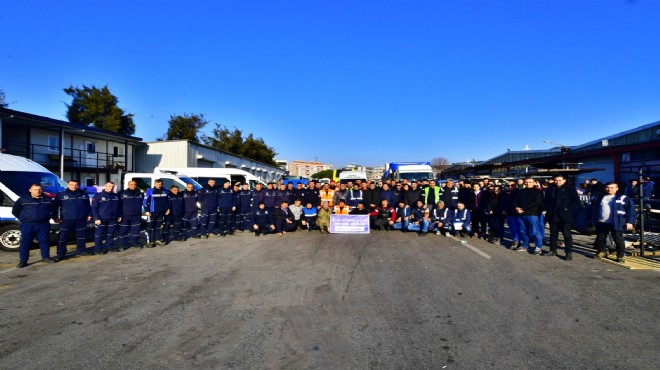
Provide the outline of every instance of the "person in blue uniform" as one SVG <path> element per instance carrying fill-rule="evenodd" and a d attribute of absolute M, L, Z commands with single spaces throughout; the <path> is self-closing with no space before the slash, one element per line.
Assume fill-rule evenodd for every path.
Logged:
<path fill-rule="evenodd" d="M 274 187 L 275 184 L 273 182 L 269 182 L 265 191 L 263 200 L 265 204 L 266 208 L 273 210 L 277 206 L 275 201 L 278 192 Z"/>
<path fill-rule="evenodd" d="M 114 246 L 114 236 L 117 226 L 117 222 L 121 220 L 119 206 L 119 198 L 117 194 L 113 192 L 114 186 L 114 182 L 107 182 L 104 186 L 104 190 L 94 196 L 92 200 L 92 213 L 95 225 L 95 252 L 98 254 L 105 254 L 109 251 L 119 251 Z"/>
<path fill-rule="evenodd" d="M 272 209 L 266 208 L 265 202 L 262 201 L 258 203 L 258 207 L 253 215 L 253 229 L 256 237 L 269 232 L 274 232 L 275 228 L 272 217 Z"/>
<path fill-rule="evenodd" d="M 50 225 L 49 220 L 54 217 L 53 212 L 52 202 L 50 198 L 43 196 L 43 187 L 39 184 L 34 183 L 29 188 L 29 196 L 20 197 L 14 204 L 12 208 L 12 213 L 20 222 L 19 228 L 21 236 L 19 250 L 19 262 L 16 268 L 23 268 L 27 266 L 32 241 L 36 238 L 38 242 L 43 262 L 48 263 L 53 263 L 57 260 L 50 257 L 49 238 Z"/>
<path fill-rule="evenodd" d="M 213 179 L 209 179 L 207 185 L 198 191 L 198 201 L 201 206 L 201 216 L 199 224 L 200 226 L 201 237 L 208 239 L 209 233 L 213 232 L 217 221 L 218 205 L 218 189 L 216 186 L 216 181 Z"/>
<path fill-rule="evenodd" d="M 454 235 L 458 231 L 459 236 L 464 237 L 468 235 L 472 238 L 472 228 L 471 213 L 465 206 L 462 202 L 457 202 L 457 208 L 454 213 L 454 217 L 452 221 L 452 226 Z"/>
<path fill-rule="evenodd" d="M 444 201 L 438 201 L 436 207 L 432 211 L 430 215 L 431 221 L 429 227 L 429 231 L 434 232 L 438 235 L 442 234 L 444 236 L 452 232 L 452 223 L 454 215 L 453 211 L 445 206 Z"/>
<path fill-rule="evenodd" d="M 179 192 L 179 187 L 173 184 L 170 188 L 168 198 L 170 206 L 170 213 L 166 216 L 164 225 L 163 238 L 166 244 L 173 240 L 183 241 L 184 239 L 182 231 L 182 227 L 184 210 L 183 194 Z"/>
<path fill-rule="evenodd" d="M 265 189 L 264 189 L 262 184 L 261 183 L 257 183 L 254 190 L 252 190 L 252 209 L 251 213 L 253 214 L 259 207 L 259 203 L 263 202 L 264 200 Z M 251 216 L 252 220 L 255 218 Z"/>
<path fill-rule="evenodd" d="M 195 238 L 199 238 L 198 229 L 198 221 L 199 219 L 197 201 L 198 203 L 198 192 L 194 190 L 194 185 L 188 182 L 186 189 L 183 193 L 183 206 L 184 210 L 183 217 L 183 228 L 184 240 L 192 237 Z"/>
<path fill-rule="evenodd" d="M 302 223 L 303 227 L 307 228 L 307 230 L 311 232 L 313 230 L 317 229 L 316 220 L 318 215 L 317 211 L 317 207 L 313 206 L 312 202 L 307 202 L 306 206 L 303 210 L 303 219 Z"/>
<path fill-rule="evenodd" d="M 238 191 L 237 198 L 237 207 L 238 217 L 236 223 L 237 228 L 242 232 L 252 230 L 252 206 L 253 191 L 249 189 L 249 184 L 243 184 L 242 189 Z"/>
<path fill-rule="evenodd" d="M 141 224 L 142 209 L 144 198 L 144 194 L 137 186 L 136 181 L 129 181 L 128 188 L 119 192 L 120 208 L 120 214 L 121 218 L 119 234 L 120 248 L 124 250 L 130 248 L 143 247 L 139 243 L 140 230 Z"/>
<path fill-rule="evenodd" d="M 57 248 L 57 255 L 58 259 L 63 259 L 67 257 L 67 250 L 66 246 L 69 235 L 75 231 L 77 255 L 86 255 L 90 254 L 86 250 L 86 229 L 87 221 L 92 219 L 90 200 L 87 192 L 80 189 L 78 181 L 74 180 L 70 180 L 67 184 L 67 189 L 57 194 L 53 202 L 54 212 L 60 223 L 59 238 Z"/>
<path fill-rule="evenodd" d="M 233 213 L 236 209 L 236 198 L 230 182 L 225 182 L 222 189 L 218 190 L 218 201 L 217 206 L 218 210 L 219 232 L 220 236 L 224 236 L 228 234 L 233 235 L 234 232 L 232 219 Z"/>
<path fill-rule="evenodd" d="M 145 214 L 148 218 L 148 248 L 152 248 L 158 245 L 163 245 L 165 244 L 162 238 L 161 231 L 163 228 L 165 217 L 170 214 L 169 195 L 168 190 L 163 188 L 163 183 L 161 179 L 154 180 L 154 187 L 147 190 L 145 195 L 144 206 L 146 211 Z"/>

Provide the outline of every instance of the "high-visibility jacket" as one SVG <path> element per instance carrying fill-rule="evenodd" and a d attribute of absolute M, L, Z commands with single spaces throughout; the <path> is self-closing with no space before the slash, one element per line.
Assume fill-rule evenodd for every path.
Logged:
<path fill-rule="evenodd" d="M 330 189 L 326 190 L 328 191 L 322 189 L 319 193 L 321 200 L 321 204 L 323 204 L 323 202 L 328 202 L 329 207 L 333 207 L 333 201 L 334 191 Z"/>
<path fill-rule="evenodd" d="M 349 207 L 345 205 L 346 206 L 344 206 L 340 208 L 340 206 L 335 206 L 334 208 L 334 212 L 335 214 L 348 215 L 349 213 Z"/>

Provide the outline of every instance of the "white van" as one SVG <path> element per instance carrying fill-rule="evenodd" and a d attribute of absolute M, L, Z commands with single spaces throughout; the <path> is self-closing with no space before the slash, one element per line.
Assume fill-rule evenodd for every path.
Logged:
<path fill-rule="evenodd" d="M 239 182 L 242 184 L 249 183 L 250 189 L 254 189 L 257 183 L 260 183 L 265 186 L 266 184 L 258 178 L 246 171 L 233 168 L 206 168 L 196 167 L 182 168 L 160 167 L 156 167 L 153 172 L 168 173 L 184 173 L 201 184 L 207 184 L 209 179 L 216 179 L 216 186 L 222 186 L 223 183 L 227 181 L 231 181 L 231 183 Z"/>
<path fill-rule="evenodd" d="M 339 182 L 345 184 L 349 182 L 355 182 L 356 180 L 360 180 L 364 182 L 368 181 L 367 180 L 367 176 L 365 172 L 357 171 L 342 171 L 339 175 Z"/>
<path fill-rule="evenodd" d="M 181 190 L 185 190 L 188 183 L 192 183 L 195 190 L 199 190 L 203 187 L 194 180 L 188 176 L 180 174 L 164 173 L 128 173 L 124 175 L 123 189 L 127 188 L 129 182 L 133 180 L 137 182 L 137 187 L 143 191 L 154 187 L 154 183 L 156 179 L 161 179 L 163 182 L 163 188 L 168 189 L 174 185 L 178 186 Z"/>
<path fill-rule="evenodd" d="M 57 193 L 66 189 L 66 184 L 59 178 L 44 167 L 37 163 L 27 158 L 6 154 L 0 154 L 0 196 L 1 200 L 0 209 L 0 250 L 18 252 L 20 243 L 19 221 L 12 215 L 11 210 L 16 200 L 21 196 L 25 196 L 29 194 L 28 189 L 30 185 L 36 183 L 41 184 L 44 190 L 44 195 L 54 198 Z M 51 234 L 57 233 L 58 225 L 51 223 Z"/>

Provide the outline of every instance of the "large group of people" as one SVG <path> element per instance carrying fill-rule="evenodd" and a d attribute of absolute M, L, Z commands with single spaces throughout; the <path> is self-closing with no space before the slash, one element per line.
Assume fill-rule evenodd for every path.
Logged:
<path fill-rule="evenodd" d="M 18 268 L 27 266 L 30 247 L 33 239 L 38 241 L 44 261 L 50 263 L 73 256 L 101 254 L 132 248 L 150 248 L 192 238 L 207 238 L 211 235 L 222 237 L 240 232 L 251 232 L 257 237 L 264 234 L 284 234 L 298 230 L 329 232 L 331 215 L 359 214 L 369 216 L 371 230 L 412 232 L 422 237 L 429 234 L 484 238 L 493 243 L 503 243 L 506 223 L 512 240 L 509 248 L 539 255 L 557 256 L 559 231 L 564 235 L 565 260 L 572 260 L 572 240 L 571 231 L 575 209 L 580 205 L 578 188 L 567 185 L 565 176 L 559 175 L 541 182 L 529 177 L 501 183 L 483 179 L 469 181 L 448 179 L 439 183 L 434 180 L 412 181 L 361 181 L 324 184 L 310 180 L 308 185 L 275 183 L 259 184 L 253 190 L 246 184 L 225 182 L 220 187 L 211 179 L 197 192 L 190 183 L 184 190 L 174 186 L 165 190 L 162 181 L 156 179 L 154 187 L 142 192 L 134 181 L 129 181 L 128 188 L 115 192 L 115 183 L 107 182 L 103 190 L 90 198 L 74 179 L 69 181 L 66 189 L 51 199 L 44 196 L 41 184 L 31 184 L 28 196 L 19 198 L 12 211 L 20 222 L 21 240 Z M 579 186 L 594 197 L 591 219 L 596 228 L 597 258 L 603 258 L 606 253 L 605 238 L 611 233 L 617 249 L 617 261 L 624 262 L 623 231 L 633 229 L 636 216 L 632 196 L 623 194 L 616 183 L 601 184 L 596 182 Z M 48 240 L 50 218 L 61 225 L 56 257 L 50 258 Z M 87 222 L 93 220 L 95 229 L 94 250 L 85 248 Z M 143 213 L 147 218 L 146 244 L 140 241 L 140 229 Z M 73 254 L 67 252 L 66 244 L 71 234 L 75 234 L 77 251 Z M 546 223 L 550 225 L 549 251 L 542 251 Z"/>

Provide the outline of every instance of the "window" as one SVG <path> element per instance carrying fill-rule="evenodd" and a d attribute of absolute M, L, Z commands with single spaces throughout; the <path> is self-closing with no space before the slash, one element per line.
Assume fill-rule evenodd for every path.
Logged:
<path fill-rule="evenodd" d="M 180 187 L 178 183 L 174 183 L 176 182 L 172 179 L 170 179 L 164 178 L 166 179 L 162 179 L 163 183 L 163 188 L 169 190 L 171 186 L 175 185 Z"/>
<path fill-rule="evenodd" d="M 119 155 L 119 148 L 118 146 L 114 146 L 113 149 L 113 157 L 118 157 Z"/>
<path fill-rule="evenodd" d="M 135 181 L 138 188 L 144 191 L 145 190 L 151 187 L 151 178 L 147 177 L 141 178 L 143 177 L 135 177 L 131 179 Z"/>
<path fill-rule="evenodd" d="M 86 142 L 86 149 L 87 153 L 93 154 L 91 153 L 96 153 L 95 144 L 95 143 L 90 142 Z"/>
<path fill-rule="evenodd" d="M 59 146 L 60 138 L 56 136 L 48 136 L 48 150 L 54 152 L 58 152 L 59 154 Z"/>

